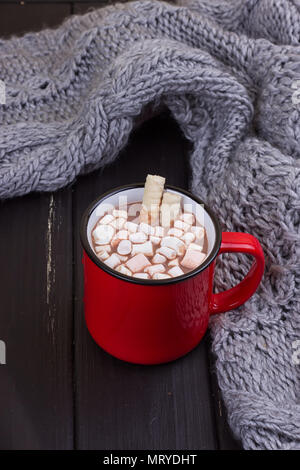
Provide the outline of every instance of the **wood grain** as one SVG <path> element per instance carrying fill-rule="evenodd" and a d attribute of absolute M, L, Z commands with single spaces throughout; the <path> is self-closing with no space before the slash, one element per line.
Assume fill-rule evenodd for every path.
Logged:
<path fill-rule="evenodd" d="M 73 446 L 72 345 L 72 265 L 71 202 L 69 190 L 54 195 L 31 195 L 7 201 L 1 203 L 0 218 L 1 233 L 0 256 L 2 269 L 1 290 L 0 338 L 5 341 L 7 350 L 7 364 L 0 367 L 1 387 L 0 416 L 0 449 L 67 449 Z"/>
<path fill-rule="evenodd" d="M 81 449 L 192 449 L 198 448 L 215 449 L 217 445 L 214 427 L 213 407 L 210 388 L 206 346 L 204 342 L 192 353 L 180 360 L 167 365 L 146 367 L 127 364 L 117 360 L 104 353 L 93 341 L 87 331 L 83 321 L 81 251 L 78 239 L 78 229 L 81 215 L 85 207 L 100 194 L 116 186 L 136 181 L 143 181 L 148 173 L 157 173 L 166 176 L 168 183 L 186 188 L 188 183 L 188 169 L 186 157 L 186 143 L 177 126 L 168 116 L 164 115 L 143 124 L 132 136 L 128 145 L 116 162 L 103 170 L 79 180 L 74 191 L 74 234 L 77 239 L 77 257 L 75 261 L 75 281 L 77 302 L 75 308 L 76 380 L 76 426 L 77 446 Z"/>
<path fill-rule="evenodd" d="M 39 31 L 45 28 L 52 28 L 58 26 L 71 12 L 71 4 L 66 2 L 61 2 L 60 4 L 44 3 L 32 3 L 32 4 L 20 2 L 16 4 L 12 3 L 4 3 L 0 4 L 0 37 L 9 37 L 13 35 L 21 36 L 25 33 L 33 31 Z"/>
<path fill-rule="evenodd" d="M 127 364 L 113 358 L 104 352 L 94 343 L 86 329 L 83 316 L 81 248 L 78 235 L 80 218 L 87 205 L 100 194 L 113 187 L 139 180 L 143 182 L 148 172 L 166 175 L 168 183 L 187 188 L 189 177 L 189 167 L 187 157 L 187 143 L 174 121 L 165 113 L 150 120 L 147 109 L 139 119 L 140 125 L 130 138 L 128 145 L 113 164 L 92 174 L 80 177 L 74 185 L 54 194 L 34 194 L 1 203 L 0 208 L 1 241 L 0 245 L 1 273 L 1 294 L 0 339 L 5 341 L 7 350 L 7 365 L 0 365 L 0 449 L 162 449 L 235 449 L 239 447 L 229 431 L 224 412 L 220 413 L 220 393 L 214 375 L 208 335 L 195 350 L 184 358 L 167 365 L 146 367 Z M 62 1 L 33 3 L 29 0 L 24 5 L 11 1 L 0 4 L 0 35 L 4 37 L 58 25 L 72 12 L 83 13 L 108 1 L 73 3 Z"/>

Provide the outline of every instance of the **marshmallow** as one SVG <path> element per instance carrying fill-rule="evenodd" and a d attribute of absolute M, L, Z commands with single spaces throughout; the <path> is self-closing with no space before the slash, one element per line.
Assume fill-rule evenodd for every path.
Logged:
<path fill-rule="evenodd" d="M 196 235 L 194 233 L 190 232 L 186 232 L 182 235 L 181 239 L 188 245 L 191 243 L 196 239 Z"/>
<path fill-rule="evenodd" d="M 190 249 L 190 247 L 189 247 L 186 252 L 185 256 L 184 257 L 181 261 L 181 265 L 191 270 L 196 268 L 203 262 L 206 257 L 206 254 L 201 252 L 197 250 Z"/>
<path fill-rule="evenodd" d="M 160 244 L 161 238 L 159 237 L 153 236 L 151 236 L 149 237 L 151 242 L 155 245 L 156 245 Z"/>
<path fill-rule="evenodd" d="M 175 259 L 168 262 L 168 266 L 172 267 L 173 266 L 177 266 L 179 265 L 179 261 L 178 258 L 175 258 Z"/>
<path fill-rule="evenodd" d="M 120 264 L 120 260 L 118 256 L 114 253 L 113 254 L 108 257 L 110 258 L 108 258 L 104 261 L 106 265 L 107 265 L 113 269 Z"/>
<path fill-rule="evenodd" d="M 126 255 L 130 253 L 131 253 L 132 248 L 132 244 L 130 240 L 121 240 L 119 244 L 118 243 L 117 252 L 121 255 Z"/>
<path fill-rule="evenodd" d="M 143 243 L 147 240 L 147 236 L 144 232 L 140 231 L 136 232 L 129 235 L 129 240 L 134 243 Z"/>
<path fill-rule="evenodd" d="M 117 232 L 115 236 L 117 239 L 122 240 L 128 239 L 129 235 L 129 232 L 126 230 L 121 230 Z"/>
<path fill-rule="evenodd" d="M 109 258 L 109 253 L 106 251 L 102 251 L 98 253 L 97 256 L 99 259 L 103 261 Z"/>
<path fill-rule="evenodd" d="M 182 237 L 183 231 L 179 229 L 175 228 L 172 228 L 168 230 L 167 235 L 171 236 L 175 236 L 179 238 Z"/>
<path fill-rule="evenodd" d="M 178 229 L 183 230 L 185 232 L 189 230 L 190 229 L 190 225 L 181 220 L 176 220 L 174 223 L 174 227 Z"/>
<path fill-rule="evenodd" d="M 204 238 L 205 232 L 204 227 L 200 226 L 192 226 L 190 230 L 191 230 L 192 233 L 194 233 L 197 239 L 202 240 Z"/>
<path fill-rule="evenodd" d="M 162 254 L 164 256 L 168 259 L 174 259 L 176 256 L 176 251 L 166 246 L 164 246 L 157 249 L 156 253 Z"/>
<path fill-rule="evenodd" d="M 136 273 L 132 275 L 134 276 L 132 277 L 143 279 L 149 279 L 149 275 L 146 273 Z"/>
<path fill-rule="evenodd" d="M 155 228 L 150 225 L 146 223 L 142 222 L 141 222 L 139 226 L 139 230 L 143 232 L 148 235 L 152 235 L 152 237 L 155 233 Z"/>
<path fill-rule="evenodd" d="M 124 262 L 128 260 L 128 256 L 117 254 L 118 258 L 119 256 L 120 261 Z"/>
<path fill-rule="evenodd" d="M 104 225 L 109 224 L 115 220 L 114 216 L 110 214 L 105 214 L 107 215 L 103 215 L 105 216 L 101 218 L 98 222 L 98 224 Z"/>
<path fill-rule="evenodd" d="M 120 210 L 114 209 L 112 213 L 113 216 L 117 218 L 123 218 L 127 219 L 128 218 L 128 214 L 126 210 Z"/>
<path fill-rule="evenodd" d="M 142 253 L 147 256 L 153 256 L 153 247 L 151 242 L 149 241 L 146 242 L 141 244 L 134 244 L 132 247 L 132 255 L 139 254 L 137 253 Z"/>
<path fill-rule="evenodd" d="M 184 222 L 190 225 L 191 225 L 195 222 L 195 218 L 194 214 L 185 212 L 186 213 L 181 214 L 180 219 Z"/>
<path fill-rule="evenodd" d="M 150 276 L 154 276 L 152 275 L 158 272 L 162 272 L 161 273 L 165 271 L 165 268 L 163 264 L 158 264 L 150 266 L 149 266 L 144 269 L 144 272 L 146 272 L 150 274 Z"/>
<path fill-rule="evenodd" d="M 165 263 L 166 261 L 166 257 L 158 253 L 156 253 L 152 259 L 152 263 L 156 264 Z"/>
<path fill-rule="evenodd" d="M 120 230 L 122 231 L 117 232 L 115 236 L 112 238 L 111 242 L 111 246 L 112 248 L 116 248 L 117 247 L 121 240 L 125 240 L 129 238 L 128 237 L 129 232 L 126 230 Z"/>
<path fill-rule="evenodd" d="M 188 248 L 193 250 L 202 252 L 203 250 L 203 245 L 202 245 L 195 243 L 191 243 L 188 247 Z"/>
<path fill-rule="evenodd" d="M 155 233 L 153 234 L 157 237 L 163 237 L 165 233 L 165 231 L 164 227 L 160 226 L 156 226 L 155 229 Z"/>
<path fill-rule="evenodd" d="M 138 224 L 131 222 L 127 221 L 124 225 L 124 229 L 127 229 L 129 232 L 134 233 L 136 232 L 138 228 Z"/>
<path fill-rule="evenodd" d="M 161 247 L 167 247 L 171 248 L 176 251 L 176 253 L 180 256 L 182 256 L 185 252 L 185 245 L 183 241 L 178 238 L 174 236 L 168 236 L 161 239 Z"/>
<path fill-rule="evenodd" d="M 135 256 L 134 256 L 126 262 L 126 266 L 134 273 L 136 273 L 140 271 L 143 271 L 147 266 L 151 265 L 151 264 L 144 254 L 140 253 Z"/>
<path fill-rule="evenodd" d="M 174 266 L 176 267 L 172 267 L 168 272 L 172 277 L 176 277 L 184 274 L 184 273 L 180 267 L 178 266 Z"/>
<path fill-rule="evenodd" d="M 167 274 L 163 273 L 154 273 L 154 276 L 153 274 L 152 279 L 159 280 L 164 279 L 171 278 L 171 276 Z"/>
<path fill-rule="evenodd" d="M 105 251 L 109 253 L 111 252 L 111 245 L 96 245 L 95 248 L 95 250 L 97 254 L 102 252 Z"/>
<path fill-rule="evenodd" d="M 116 272 L 117 271 L 123 274 L 130 276 L 132 276 L 132 272 L 122 264 L 120 265 L 116 268 Z"/>
<path fill-rule="evenodd" d="M 111 241 L 111 246 L 113 249 L 117 248 L 117 247 L 121 240 L 115 236 L 114 236 Z"/>
<path fill-rule="evenodd" d="M 104 245 L 109 244 L 115 232 L 115 229 L 110 225 L 98 225 L 93 232 L 93 237 L 97 245 Z"/>
<path fill-rule="evenodd" d="M 163 195 L 162 201 L 160 209 L 160 219 L 162 227 L 170 227 L 172 221 L 176 219 L 180 212 L 181 202 L 181 195 L 165 191 Z"/>
<path fill-rule="evenodd" d="M 110 224 L 111 225 L 118 230 L 121 230 L 124 226 L 125 222 L 126 224 L 126 219 L 124 218 L 116 218 L 118 219 L 114 219 Z"/>

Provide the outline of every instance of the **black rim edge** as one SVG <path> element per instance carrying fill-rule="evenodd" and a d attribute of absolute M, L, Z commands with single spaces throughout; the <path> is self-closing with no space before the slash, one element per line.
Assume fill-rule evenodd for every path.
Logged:
<path fill-rule="evenodd" d="M 214 260 L 218 254 L 221 243 L 221 230 L 220 225 L 213 211 L 199 198 L 188 191 L 171 185 L 165 185 L 165 188 L 179 192 L 189 197 L 199 204 L 203 205 L 205 210 L 210 217 L 214 225 L 216 234 L 216 240 L 210 254 L 203 263 L 197 268 L 183 275 L 174 278 L 162 280 L 150 280 L 134 278 L 120 273 L 109 267 L 96 256 L 89 243 L 87 236 L 87 226 L 90 215 L 96 207 L 108 197 L 119 192 L 144 186 L 144 183 L 134 183 L 120 186 L 106 192 L 93 201 L 84 212 L 81 219 L 80 230 L 80 239 L 83 248 L 91 260 L 101 269 L 119 279 L 132 283 L 142 285 L 165 285 L 178 283 L 193 277 L 206 269 Z"/>

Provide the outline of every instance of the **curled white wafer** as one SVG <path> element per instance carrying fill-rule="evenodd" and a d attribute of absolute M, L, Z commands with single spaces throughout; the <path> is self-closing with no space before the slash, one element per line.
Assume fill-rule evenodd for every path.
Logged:
<path fill-rule="evenodd" d="M 126 263 L 126 267 L 132 271 L 134 273 L 144 271 L 145 268 L 151 264 L 144 254 L 140 253 L 130 258 Z"/>
<path fill-rule="evenodd" d="M 96 244 L 99 245 L 105 245 L 109 244 L 113 236 L 114 236 L 115 230 L 111 225 L 98 225 L 94 230 L 92 234 Z"/>
<path fill-rule="evenodd" d="M 176 277 L 184 274 L 183 270 L 178 266 L 174 266 L 176 267 L 172 267 L 168 272 L 172 277 Z"/>
<path fill-rule="evenodd" d="M 124 229 L 128 230 L 129 232 L 134 233 L 138 230 L 138 224 L 133 222 L 127 221 L 124 225 Z"/>
<path fill-rule="evenodd" d="M 117 218 L 123 218 L 127 219 L 128 218 L 128 214 L 126 210 L 120 210 L 114 209 L 112 213 L 113 216 Z"/>
<path fill-rule="evenodd" d="M 184 257 L 180 262 L 182 266 L 192 270 L 196 268 L 200 265 L 202 264 L 206 257 L 206 254 L 199 251 L 188 248 Z"/>
<path fill-rule="evenodd" d="M 132 275 L 132 272 L 122 264 L 120 265 L 116 268 L 116 272 L 117 271 L 123 274 L 130 276 Z"/>
<path fill-rule="evenodd" d="M 139 231 L 138 232 L 130 234 L 129 236 L 129 240 L 133 243 L 143 243 L 148 240 L 146 239 L 148 238 L 145 232 Z"/>
<path fill-rule="evenodd" d="M 117 252 L 121 255 L 127 255 L 131 253 L 132 248 L 132 244 L 130 240 L 121 240 L 119 244 L 118 243 Z"/>
<path fill-rule="evenodd" d="M 170 248 L 166 246 L 162 246 L 164 247 L 159 247 L 156 251 L 156 253 L 162 254 L 164 256 L 168 259 L 170 260 L 176 258 L 176 252 L 175 250 Z"/>
<path fill-rule="evenodd" d="M 140 222 L 150 223 L 152 225 L 157 225 L 159 222 L 159 209 L 163 191 L 165 182 L 165 178 L 157 175 L 147 175 L 145 184 L 141 210 L 140 213 Z"/>
<path fill-rule="evenodd" d="M 178 238 L 174 236 L 168 236 L 161 239 L 161 247 L 167 247 L 171 248 L 176 251 L 176 253 L 180 256 L 182 256 L 185 252 L 185 245 L 183 241 Z"/>
<path fill-rule="evenodd" d="M 154 264 L 156 265 L 149 266 L 144 269 L 144 272 L 146 272 L 152 276 L 153 276 L 153 274 L 158 272 L 163 273 L 165 270 L 165 266 L 162 264 Z"/>
<path fill-rule="evenodd" d="M 166 261 L 166 257 L 158 253 L 156 253 L 152 259 L 152 263 L 157 264 L 165 263 Z"/>
<path fill-rule="evenodd" d="M 137 253 L 142 253 L 147 256 L 153 256 L 153 246 L 151 242 L 152 241 L 147 241 L 147 242 L 139 244 L 134 244 L 132 247 L 132 255 L 139 254 Z"/>
<path fill-rule="evenodd" d="M 163 227 L 170 227 L 172 221 L 176 219 L 180 213 L 181 207 L 181 195 L 165 191 L 163 195 L 162 201 L 160 209 L 160 222 Z"/>
<path fill-rule="evenodd" d="M 181 213 L 180 219 L 189 225 L 191 225 L 195 222 L 195 218 L 194 214 L 186 212 L 185 211 L 182 215 Z"/>
<path fill-rule="evenodd" d="M 149 279 L 150 275 L 149 277 L 149 274 L 145 273 L 135 273 L 134 275 L 133 273 L 133 277 L 143 279 Z"/>
<path fill-rule="evenodd" d="M 106 264 L 113 269 L 120 264 L 120 260 L 118 256 L 114 253 L 108 257 L 104 262 Z"/>
<path fill-rule="evenodd" d="M 171 278 L 171 276 L 165 273 L 154 273 L 152 277 L 152 279 L 160 280 L 164 279 Z"/>

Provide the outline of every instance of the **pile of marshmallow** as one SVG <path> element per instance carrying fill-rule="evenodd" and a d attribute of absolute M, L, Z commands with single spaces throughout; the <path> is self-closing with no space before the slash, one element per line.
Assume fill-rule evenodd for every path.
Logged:
<path fill-rule="evenodd" d="M 177 277 L 198 267 L 206 258 L 203 248 L 205 237 L 205 228 L 196 224 L 194 213 L 181 213 L 174 219 L 172 227 L 154 226 L 144 222 L 137 223 L 128 221 L 128 210 L 113 209 L 110 213 L 106 213 L 98 222 L 92 233 L 95 252 L 100 260 L 113 269 L 122 274 L 136 278 L 160 280 Z"/>

